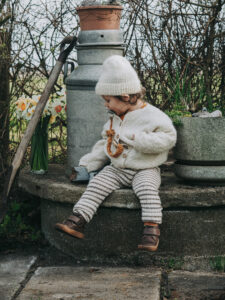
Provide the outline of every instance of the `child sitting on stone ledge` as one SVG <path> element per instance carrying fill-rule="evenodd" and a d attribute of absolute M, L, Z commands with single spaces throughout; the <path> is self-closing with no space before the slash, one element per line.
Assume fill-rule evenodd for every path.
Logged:
<path fill-rule="evenodd" d="M 104 125 L 102 133 L 102 139 L 95 144 L 91 152 L 83 156 L 80 160 L 79 164 L 83 171 L 89 173 L 103 168 L 99 173 L 90 180 L 86 190 L 74 207 L 73 214 L 64 221 L 55 225 L 56 229 L 80 239 L 84 239 L 84 228 L 86 223 L 90 222 L 98 208 L 108 195 L 115 190 L 125 187 L 132 187 L 136 195 L 140 201 L 142 212 L 142 220 L 144 224 L 144 230 L 142 239 L 137 248 L 150 251 L 156 251 L 158 247 L 160 233 L 159 226 L 162 222 L 162 207 L 158 192 L 161 181 L 160 171 L 159 166 L 167 160 L 168 152 L 176 144 L 176 131 L 171 121 L 167 115 L 157 108 L 143 101 L 143 89 L 137 74 L 126 58 L 116 55 L 114 55 L 105 60 L 102 73 L 96 86 L 96 93 L 104 99 L 106 108 L 109 110 L 110 116 L 108 122 Z"/>

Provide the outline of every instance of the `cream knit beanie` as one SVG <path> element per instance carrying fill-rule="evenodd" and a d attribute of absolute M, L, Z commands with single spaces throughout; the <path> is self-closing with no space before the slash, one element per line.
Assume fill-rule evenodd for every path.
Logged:
<path fill-rule="evenodd" d="M 117 96 L 125 94 L 133 94 L 141 92 L 141 84 L 136 72 L 127 59 L 121 56 L 117 55 L 113 55 L 106 59 L 103 64 L 103 68 L 102 73 L 97 83 L 95 90 L 97 95 L 106 95 Z"/>

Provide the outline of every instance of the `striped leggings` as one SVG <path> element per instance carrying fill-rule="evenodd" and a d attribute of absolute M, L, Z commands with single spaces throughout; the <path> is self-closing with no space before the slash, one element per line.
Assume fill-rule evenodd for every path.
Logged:
<path fill-rule="evenodd" d="M 106 167 L 95 176 L 89 183 L 86 190 L 83 194 L 80 199 L 75 205 L 72 212 L 81 214 L 88 223 L 90 221 L 100 205 L 110 193 L 120 188 L 127 187 L 132 187 L 137 197 L 139 198 L 142 210 L 142 222 L 152 222 L 160 224 L 162 223 L 162 211 L 161 202 L 158 193 L 158 189 L 161 183 L 160 170 L 158 167 L 154 168 L 141 170 L 121 169 L 116 168 L 110 165 Z"/>

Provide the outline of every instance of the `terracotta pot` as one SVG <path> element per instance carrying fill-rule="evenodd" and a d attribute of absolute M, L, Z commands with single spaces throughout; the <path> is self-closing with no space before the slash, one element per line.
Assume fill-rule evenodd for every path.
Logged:
<path fill-rule="evenodd" d="M 123 8 L 122 6 L 108 5 L 100 5 L 98 6 L 91 6 L 77 7 L 76 9 L 80 19 L 80 27 L 82 31 L 89 30 L 119 30 L 120 28 L 120 23 L 121 13 Z"/>

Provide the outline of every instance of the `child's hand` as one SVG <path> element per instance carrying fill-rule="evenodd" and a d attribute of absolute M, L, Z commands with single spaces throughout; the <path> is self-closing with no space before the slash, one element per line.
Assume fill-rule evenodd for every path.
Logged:
<path fill-rule="evenodd" d="M 121 141 L 124 142 L 128 145 L 132 146 L 133 144 L 134 139 L 135 141 L 135 134 L 131 133 L 132 134 L 126 134 L 125 136 L 121 136 Z"/>

